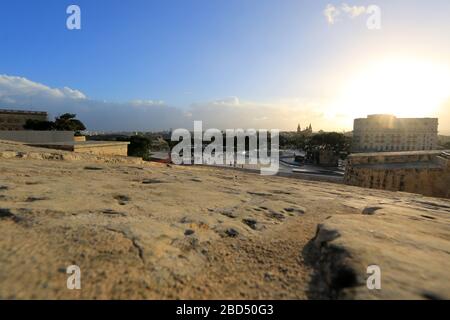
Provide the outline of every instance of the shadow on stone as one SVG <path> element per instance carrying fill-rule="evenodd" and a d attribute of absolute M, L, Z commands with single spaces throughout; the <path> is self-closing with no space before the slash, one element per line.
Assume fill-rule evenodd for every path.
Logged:
<path fill-rule="evenodd" d="M 301 253 L 306 264 L 313 268 L 313 273 L 311 277 L 307 292 L 308 298 L 316 300 L 333 299 L 352 299 L 352 294 L 351 290 L 346 290 L 360 285 L 358 279 L 356 271 L 347 263 L 350 256 L 346 249 L 331 243 L 332 241 L 340 236 L 337 231 L 324 229 L 322 225 L 318 225 L 315 237 L 306 244 Z"/>

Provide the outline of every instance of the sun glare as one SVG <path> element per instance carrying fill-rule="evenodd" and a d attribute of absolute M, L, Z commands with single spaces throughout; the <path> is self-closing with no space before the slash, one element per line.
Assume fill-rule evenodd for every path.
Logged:
<path fill-rule="evenodd" d="M 450 67 L 443 65 L 439 65 L 428 62 L 409 59 L 382 60 L 371 65 L 357 74 L 344 86 L 336 107 L 346 114 L 353 117 L 364 117 L 368 114 L 390 113 L 400 117 L 412 117 L 435 116 L 444 101 L 450 97 Z"/>

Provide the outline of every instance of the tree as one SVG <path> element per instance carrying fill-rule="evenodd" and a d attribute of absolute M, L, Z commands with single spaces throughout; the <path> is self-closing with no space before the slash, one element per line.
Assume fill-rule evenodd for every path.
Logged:
<path fill-rule="evenodd" d="M 344 135 L 345 134 L 334 132 L 324 132 L 313 135 L 306 144 L 305 149 L 309 158 L 313 157 L 321 150 L 328 150 L 332 151 L 335 155 L 344 156 L 350 152 L 351 146 L 351 138 Z"/>
<path fill-rule="evenodd" d="M 45 121 L 28 119 L 25 124 L 24 127 L 25 130 L 50 131 L 54 130 L 59 131 L 75 131 L 75 135 L 80 134 L 80 131 L 86 130 L 85 126 L 80 120 L 76 119 L 76 114 L 65 113 L 65 114 L 55 118 L 55 121 Z"/>
<path fill-rule="evenodd" d="M 150 150 L 152 141 L 150 138 L 143 136 L 132 136 L 130 139 L 130 144 L 128 147 L 128 156 L 141 157 L 145 160 L 149 160 L 150 156 Z"/>
<path fill-rule="evenodd" d="M 54 122 L 50 121 L 45 121 L 30 119 L 28 119 L 23 127 L 24 127 L 25 130 L 47 131 L 55 130 L 54 126 Z"/>
<path fill-rule="evenodd" d="M 304 134 L 300 133 L 280 133 L 279 139 L 279 143 L 281 148 L 295 148 L 300 150 L 305 148 L 306 137 Z"/>
<path fill-rule="evenodd" d="M 73 131 L 77 132 L 81 131 L 86 130 L 86 128 L 82 122 L 80 120 L 76 119 L 76 114 L 66 113 L 56 118 L 55 119 L 55 129 L 59 131 Z"/>

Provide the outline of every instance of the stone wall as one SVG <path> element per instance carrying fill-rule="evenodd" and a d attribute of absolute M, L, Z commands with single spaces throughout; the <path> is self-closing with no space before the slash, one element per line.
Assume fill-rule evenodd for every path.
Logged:
<path fill-rule="evenodd" d="M 73 151 L 79 153 L 87 153 L 97 155 L 108 155 L 127 156 L 128 152 L 128 142 L 112 142 L 114 143 L 101 144 L 75 145 Z"/>
<path fill-rule="evenodd" d="M 443 152 L 439 150 L 435 150 L 433 151 L 417 151 L 395 152 L 381 152 L 365 153 L 351 154 L 348 159 L 351 163 L 355 165 L 368 164 L 376 164 L 399 163 L 424 162 L 429 162 L 434 160 L 436 156 L 441 154 Z"/>
<path fill-rule="evenodd" d="M 30 146 L 60 150 L 70 151 L 78 153 L 83 153 L 101 156 L 128 156 L 128 148 L 129 142 L 92 141 L 79 142 L 73 141 L 69 141 L 67 142 L 45 143 L 39 143 L 29 144 Z"/>
<path fill-rule="evenodd" d="M 0 131 L 0 140 L 4 140 L 11 141 L 27 143 L 55 143 L 62 142 L 73 141 L 74 137 L 74 131 L 42 131 L 24 130 L 19 131 Z"/>
<path fill-rule="evenodd" d="M 74 136 L 73 139 L 75 142 L 85 142 L 86 140 L 86 136 Z"/>
<path fill-rule="evenodd" d="M 383 189 L 394 191 L 402 191 L 438 197 L 450 198 L 450 156 L 438 151 L 404 152 L 371 154 L 356 154 L 349 157 L 344 180 L 346 184 L 369 188 Z"/>
<path fill-rule="evenodd" d="M 33 120 L 46 121 L 48 117 L 47 112 L 32 111 L 12 110 L 8 110 L 0 109 L 0 130 L 10 131 L 11 130 L 23 130 L 23 127 L 28 119 Z"/>

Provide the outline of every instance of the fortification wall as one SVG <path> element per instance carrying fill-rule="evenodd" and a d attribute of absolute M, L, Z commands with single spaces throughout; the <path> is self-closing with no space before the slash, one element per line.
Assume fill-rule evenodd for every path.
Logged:
<path fill-rule="evenodd" d="M 52 143 L 72 141 L 74 140 L 74 131 L 35 131 L 31 130 L 13 131 L 0 131 L 0 140 L 13 141 L 17 142 L 30 143 Z"/>
<path fill-rule="evenodd" d="M 127 156 L 128 150 L 128 142 L 119 142 L 115 143 L 107 144 L 101 145 L 103 144 L 87 145 L 74 145 L 74 151 L 78 153 L 86 153 L 103 156 L 106 155 Z"/>
<path fill-rule="evenodd" d="M 377 155 L 363 154 L 360 156 L 353 156 L 349 158 L 344 179 L 346 184 L 363 187 L 381 189 L 395 191 L 401 191 L 422 194 L 428 196 L 450 198 L 450 159 L 440 156 L 440 152 L 421 152 L 416 154 L 407 153 L 403 154 L 396 153 L 391 156 L 387 155 Z"/>

